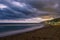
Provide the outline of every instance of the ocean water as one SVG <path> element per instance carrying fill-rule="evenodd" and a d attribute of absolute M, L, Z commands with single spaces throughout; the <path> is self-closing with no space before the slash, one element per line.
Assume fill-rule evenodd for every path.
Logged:
<path fill-rule="evenodd" d="M 30 26 L 0 26 L 0 34 L 1 32 L 5 32 L 12 31 L 24 29 L 23 30 L 26 28 L 32 27 Z"/>

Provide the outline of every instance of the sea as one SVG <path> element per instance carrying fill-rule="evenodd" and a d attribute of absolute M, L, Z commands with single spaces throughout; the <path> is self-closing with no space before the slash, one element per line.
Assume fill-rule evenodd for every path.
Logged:
<path fill-rule="evenodd" d="M 5 32 L 12 31 L 24 29 L 23 30 L 26 28 L 30 28 L 29 27 L 31 28 L 31 26 L 0 26 L 0 34 L 1 32 Z"/>

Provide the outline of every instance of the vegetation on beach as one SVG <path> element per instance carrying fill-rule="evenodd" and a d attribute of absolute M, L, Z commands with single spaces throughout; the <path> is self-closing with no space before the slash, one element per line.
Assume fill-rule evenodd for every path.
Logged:
<path fill-rule="evenodd" d="M 60 25 L 60 18 L 56 18 L 58 19 L 48 20 L 50 21 L 45 21 L 45 23 L 49 25 L 56 26 Z"/>

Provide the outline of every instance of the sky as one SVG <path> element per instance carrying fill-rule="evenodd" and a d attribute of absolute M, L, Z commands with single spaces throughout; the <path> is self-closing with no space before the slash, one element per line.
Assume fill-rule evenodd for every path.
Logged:
<path fill-rule="evenodd" d="M 41 8 L 44 8 L 45 7 L 45 4 L 43 2 L 42 3 L 38 3 L 36 1 L 32 1 L 30 0 L 30 2 L 24 0 L 20 0 L 20 1 L 19 0 L 3 0 L 4 1 L 0 0 L 0 20 L 2 20 L 2 19 L 5 20 L 6 18 L 8 20 L 32 19 L 32 18 L 35 18 L 38 17 L 41 18 L 41 17 L 38 16 L 43 16 L 43 15 L 46 15 L 47 16 L 50 15 L 50 12 L 46 11 L 39 10 L 39 8 L 41 9 Z M 58 5 L 57 3 L 56 5 L 52 6 L 54 8 L 55 7 L 56 8 Z M 36 3 L 33 2 L 36 2 Z M 39 7 L 38 7 L 39 4 Z M 37 3 L 37 4 L 36 4 Z M 56 7 L 55 6 L 56 6 Z"/>

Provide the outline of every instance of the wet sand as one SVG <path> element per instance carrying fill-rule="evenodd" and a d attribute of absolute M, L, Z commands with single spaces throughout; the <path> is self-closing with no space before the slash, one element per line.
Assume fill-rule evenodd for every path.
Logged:
<path fill-rule="evenodd" d="M 46 27 L 36 30 L 33 31 L 20 34 L 18 34 L 10 36 L 0 38 L 0 40 L 60 40 L 60 26 L 46 26 Z"/>

